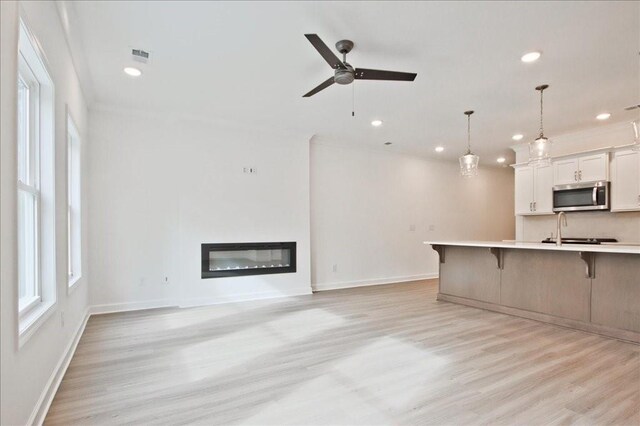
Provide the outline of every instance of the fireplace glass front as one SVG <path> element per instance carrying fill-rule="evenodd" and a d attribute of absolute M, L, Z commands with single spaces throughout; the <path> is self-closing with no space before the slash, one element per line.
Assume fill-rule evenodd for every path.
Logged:
<path fill-rule="evenodd" d="M 202 278 L 229 277 L 229 276 L 250 275 L 282 273 L 296 272 L 296 242 L 271 242 L 269 243 L 234 243 L 212 244 L 202 244 Z"/>

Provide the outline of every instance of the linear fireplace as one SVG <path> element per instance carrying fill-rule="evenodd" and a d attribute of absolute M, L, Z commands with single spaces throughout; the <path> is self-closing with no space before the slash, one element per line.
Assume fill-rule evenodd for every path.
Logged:
<path fill-rule="evenodd" d="M 268 242 L 266 243 L 202 243 L 201 248 L 201 278 L 215 278 L 248 275 L 273 274 L 296 272 L 296 242 Z"/>

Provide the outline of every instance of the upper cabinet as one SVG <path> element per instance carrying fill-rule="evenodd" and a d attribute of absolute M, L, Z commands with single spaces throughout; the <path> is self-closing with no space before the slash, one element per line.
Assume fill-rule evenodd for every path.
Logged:
<path fill-rule="evenodd" d="M 579 182 L 587 182 L 604 180 L 608 180 L 609 174 L 609 159 L 607 152 L 575 156 L 554 160 L 553 165 L 553 185 L 561 185 Z"/>
<path fill-rule="evenodd" d="M 553 171 L 552 166 L 534 166 L 524 165 L 515 167 L 515 211 L 516 215 L 534 215 L 553 214 L 552 196 L 553 178 Z"/>
<path fill-rule="evenodd" d="M 636 211 L 640 210 L 640 152 L 629 149 L 625 149 L 613 152 L 611 176 L 611 211 Z"/>

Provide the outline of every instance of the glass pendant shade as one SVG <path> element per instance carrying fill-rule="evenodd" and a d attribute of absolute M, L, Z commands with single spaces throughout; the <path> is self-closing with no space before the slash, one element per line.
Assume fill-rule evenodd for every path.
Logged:
<path fill-rule="evenodd" d="M 470 177 L 477 176 L 478 170 L 479 156 L 475 155 L 469 151 L 467 153 L 459 158 L 460 170 L 460 174 L 465 177 Z"/>
<path fill-rule="evenodd" d="M 466 153 L 463 156 L 459 157 L 460 174 L 464 177 L 470 177 L 477 176 L 478 172 L 479 157 L 471 152 L 470 145 L 470 117 L 475 111 L 467 111 L 464 113 L 467 117 L 468 123 L 468 138 L 467 140 L 468 144 Z"/>
<path fill-rule="evenodd" d="M 534 141 L 529 143 L 529 163 L 537 165 L 545 165 L 550 163 L 551 159 L 550 155 L 551 147 L 551 141 L 543 135 L 541 135 Z"/>
<path fill-rule="evenodd" d="M 636 120 L 632 122 L 632 124 L 634 132 L 634 139 L 633 150 L 638 151 L 640 151 L 640 120 Z"/>
<path fill-rule="evenodd" d="M 536 90 L 540 92 L 540 129 L 538 138 L 529 143 L 529 165 L 548 165 L 551 161 L 550 153 L 552 144 L 550 140 L 544 136 L 543 129 L 543 91 L 549 87 L 547 84 L 536 87 Z"/>

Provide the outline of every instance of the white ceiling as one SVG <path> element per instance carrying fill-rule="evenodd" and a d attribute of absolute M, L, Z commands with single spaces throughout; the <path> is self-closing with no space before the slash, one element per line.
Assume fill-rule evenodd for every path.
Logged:
<path fill-rule="evenodd" d="M 550 136 L 605 124 L 595 121 L 595 115 L 603 111 L 612 112 L 610 123 L 638 118 L 638 110 L 626 113 L 622 108 L 640 102 L 640 2 L 184 2 L 99 2 L 73 2 L 74 13 L 91 82 L 94 104 L 237 121 L 248 125 L 300 131 L 327 141 L 379 148 L 386 140 L 394 143 L 390 149 L 452 159 L 461 154 L 466 143 L 465 109 L 475 109 L 472 121 L 472 146 L 486 164 L 493 164 L 497 155 L 510 154 L 513 133 L 525 133 L 525 141 L 537 136 L 539 99 L 534 87 L 545 82 L 551 86 L 545 94 L 545 133 Z M 308 99 L 301 96 L 331 75 L 332 71 L 303 35 L 316 32 L 329 46 L 346 37 L 356 43 L 347 61 L 358 67 L 417 72 L 416 82 L 355 81 L 355 118 L 351 117 L 352 87 L 335 85 Z M 122 67 L 133 64 L 129 55 L 131 46 L 151 51 L 152 61 L 141 67 L 145 75 L 135 80 L 123 74 Z M 534 49 L 543 51 L 542 59 L 532 64 L 522 64 L 519 56 Z M 373 129 L 369 122 L 376 117 L 385 121 L 382 127 Z M 432 152 L 436 145 L 446 146 L 443 155 Z"/>

